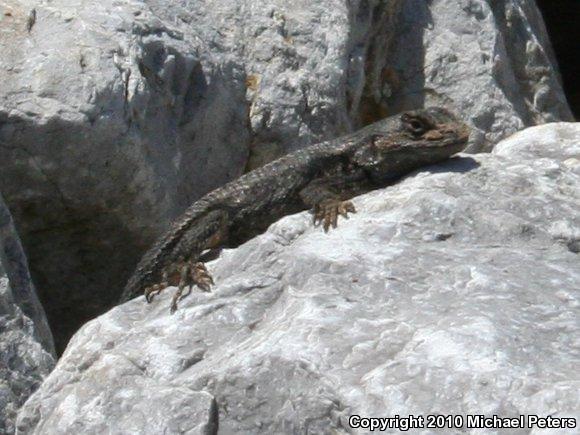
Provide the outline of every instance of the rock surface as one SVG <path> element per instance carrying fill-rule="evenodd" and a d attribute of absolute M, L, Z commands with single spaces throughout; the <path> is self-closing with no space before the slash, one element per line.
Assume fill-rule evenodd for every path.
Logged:
<path fill-rule="evenodd" d="M 0 0 L 0 79 L 3 84 L 0 99 L 0 187 L 17 220 L 37 286 L 61 350 L 71 333 L 84 321 L 112 306 L 141 254 L 184 208 L 209 190 L 266 161 L 307 144 L 340 135 L 398 110 L 436 103 L 458 110 L 476 127 L 472 149 L 477 150 L 526 125 L 570 117 L 554 68 L 543 24 L 532 1 L 490 0 L 389 1 L 345 0 L 298 1 L 266 0 L 176 2 L 164 0 L 50 1 Z M 28 21 L 34 7 L 36 20 Z"/>
<path fill-rule="evenodd" d="M 30 276 L 26 259 L 12 221 L 11 215 L 0 196 L 0 434 L 14 434 L 14 424 L 17 410 L 38 387 L 44 377 L 48 374 L 55 364 L 53 341 L 44 312 L 37 298 Z"/>
<path fill-rule="evenodd" d="M 263 234 L 209 264 L 217 284 L 212 293 L 192 292 L 175 315 L 169 315 L 170 288 L 148 305 L 141 296 L 86 324 L 73 338 L 55 370 L 21 410 L 18 420 L 19 433 L 128 433 L 137 428 L 145 433 L 201 433 L 196 428 L 219 424 L 220 433 L 348 433 L 348 415 L 385 416 L 416 414 L 495 414 L 506 417 L 528 414 L 580 417 L 580 384 L 576 373 L 580 360 L 580 258 L 580 124 L 556 123 L 526 130 L 497 145 L 492 155 L 462 156 L 413 174 L 398 184 L 354 199 L 359 212 L 328 234 L 312 226 L 308 212 L 286 217 Z"/>
<path fill-rule="evenodd" d="M 0 188 L 13 212 L 29 256 L 35 282 L 53 328 L 60 349 L 81 323 L 113 305 L 141 253 L 193 199 L 241 174 L 246 160 L 249 136 L 243 70 L 230 61 L 226 52 L 216 58 L 191 32 L 184 34 L 155 16 L 143 2 L 57 0 L 49 3 L 21 0 L 4 3 L 0 33 L 0 79 L 4 85 L 0 97 Z M 25 29 L 26 20 L 32 7 L 36 7 L 36 21 L 29 34 Z"/>
<path fill-rule="evenodd" d="M 420 0 L 408 0 L 404 4 L 387 76 L 391 77 L 384 86 L 388 96 L 384 102 L 396 112 L 404 108 L 426 105 L 441 105 L 455 109 L 470 121 L 474 129 L 468 151 L 489 151 L 497 141 L 527 126 L 562 120 L 570 122 L 573 118 L 566 101 L 554 56 L 542 17 L 534 1 L 508 0 L 438 0 L 431 2 Z"/>

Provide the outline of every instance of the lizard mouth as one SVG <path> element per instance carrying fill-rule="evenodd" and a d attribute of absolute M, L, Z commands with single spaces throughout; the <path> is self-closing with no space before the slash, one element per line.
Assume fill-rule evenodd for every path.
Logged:
<path fill-rule="evenodd" d="M 435 126 L 431 129 L 427 131 L 420 135 L 420 138 L 433 141 L 442 140 L 450 136 L 455 137 L 459 140 L 468 140 L 469 132 L 467 126 L 456 123 L 455 125 L 445 124 Z"/>
<path fill-rule="evenodd" d="M 458 122 L 452 125 L 448 124 L 437 125 L 432 129 L 427 131 L 418 139 L 423 141 L 428 148 L 431 141 L 436 147 L 445 147 L 459 145 L 466 145 L 469 138 L 469 128 L 463 123 Z M 464 147 L 460 149 L 463 150 Z"/>
<path fill-rule="evenodd" d="M 420 134 L 416 129 L 412 132 L 406 129 L 391 136 L 378 136 L 374 138 L 373 143 L 377 150 L 384 152 L 392 152 L 406 149 L 410 152 L 432 152 L 436 149 L 444 150 L 453 148 L 455 152 L 460 152 L 466 147 L 469 137 L 470 131 L 468 126 L 459 122 L 452 124 L 440 124 L 424 130 Z"/>

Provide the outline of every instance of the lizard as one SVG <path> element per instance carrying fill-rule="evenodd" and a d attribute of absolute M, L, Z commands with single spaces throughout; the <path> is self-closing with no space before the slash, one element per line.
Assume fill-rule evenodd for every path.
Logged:
<path fill-rule="evenodd" d="M 170 313 L 174 313 L 180 300 L 190 294 L 194 285 L 203 291 L 209 291 L 214 282 L 203 261 L 203 254 L 225 247 L 235 247 L 265 231 L 268 226 L 284 216 L 308 209 L 312 209 L 314 225 L 321 225 L 325 232 L 337 226 L 339 215 L 348 219 L 348 214 L 357 212 L 350 199 L 365 192 L 390 185 L 403 176 L 423 166 L 443 161 L 466 148 L 470 129 L 452 113 L 444 108 L 432 107 L 407 112 L 381 120 L 345 136 L 313 145 L 284 156 L 250 172 L 212 191 L 193 203 L 160 239 L 145 253 L 123 291 L 121 303 L 143 292 L 148 303 L 158 294 L 170 285 L 179 287 L 172 299 Z"/>

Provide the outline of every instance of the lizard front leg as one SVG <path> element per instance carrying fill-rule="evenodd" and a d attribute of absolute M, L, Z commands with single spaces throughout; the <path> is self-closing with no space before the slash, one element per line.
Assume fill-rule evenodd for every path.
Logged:
<path fill-rule="evenodd" d="M 314 211 L 313 221 L 315 226 L 322 223 L 325 232 L 327 232 L 330 227 L 335 228 L 337 227 L 338 215 L 348 219 L 348 213 L 356 213 L 356 210 L 351 201 L 343 201 L 339 199 L 329 198 L 316 205 Z"/>
<path fill-rule="evenodd" d="M 300 195 L 303 202 L 308 206 L 312 208 L 313 214 L 313 221 L 315 225 L 322 224 L 324 231 L 327 232 L 330 227 L 337 228 L 338 215 L 348 218 L 348 213 L 356 213 L 356 210 L 352 202 L 343 199 L 352 197 L 353 195 L 350 183 L 358 182 L 365 177 L 360 173 L 354 173 L 342 176 L 340 175 L 317 179 L 311 182 L 308 186 L 301 190 Z"/>

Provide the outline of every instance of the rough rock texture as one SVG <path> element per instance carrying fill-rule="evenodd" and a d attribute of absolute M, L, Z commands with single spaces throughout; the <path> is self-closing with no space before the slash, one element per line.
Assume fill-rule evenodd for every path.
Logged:
<path fill-rule="evenodd" d="M 217 58 L 190 33 L 183 34 L 156 18 L 142 2 L 56 0 L 39 6 L 35 0 L 4 3 L 0 39 L 0 81 L 4 84 L 0 97 L 0 187 L 12 209 L 29 256 L 35 280 L 60 349 L 83 321 L 96 315 L 113 304 L 143 250 L 194 199 L 241 173 L 246 159 L 248 135 L 243 70 L 228 60 L 227 53 Z M 28 34 L 24 26 L 31 7 L 36 6 L 36 22 Z"/>
<path fill-rule="evenodd" d="M 330 136 L 335 136 L 401 110 L 439 104 L 457 110 L 477 128 L 472 139 L 472 151 L 490 149 L 492 144 L 523 127 L 552 121 L 573 119 L 561 86 L 555 60 L 541 15 L 533 0 L 425 0 L 355 1 L 334 0 L 291 3 L 279 0 L 191 2 L 178 8 L 161 0 L 152 0 L 147 3 L 159 16 L 199 24 L 200 37 L 205 40 L 217 40 L 233 51 L 246 70 L 252 132 L 251 167 L 268 158 Z"/>
<path fill-rule="evenodd" d="M 14 422 L 17 410 L 38 387 L 43 379 L 54 366 L 54 345 L 45 315 L 35 293 L 28 269 L 27 262 L 8 210 L 0 196 L 0 434 L 9 434 L 14 432 Z"/>
<path fill-rule="evenodd" d="M 390 67 L 385 73 L 388 78 L 383 92 L 387 92 L 386 105 L 395 110 L 423 105 L 441 105 L 453 108 L 464 114 L 474 127 L 469 151 L 489 150 L 499 140 L 527 126 L 562 120 L 573 120 L 563 92 L 555 60 L 541 15 L 534 1 L 520 0 L 438 0 L 430 2 L 419 0 L 409 0 L 404 3 Z"/>
<path fill-rule="evenodd" d="M 276 5 L 230 2 L 179 4 L 175 2 L 57 1 L 38 5 L 33 1 L 3 3 L 0 80 L 5 84 L 0 96 L 0 147 L 4 158 L 0 160 L 0 185 L 14 211 L 28 251 L 39 291 L 55 330 L 59 349 L 79 324 L 112 304 L 142 252 L 179 212 L 205 192 L 240 174 L 246 165 L 252 127 L 257 141 L 263 141 L 258 112 L 270 129 L 286 139 L 281 146 L 267 145 L 274 152 L 258 152 L 253 166 L 305 140 L 334 135 L 349 129 L 344 91 L 351 45 L 349 17 L 359 6 L 348 9 L 344 1 L 316 5 L 302 4 L 292 19 L 292 32 L 284 30 L 282 10 Z M 395 1 L 371 8 L 360 6 L 363 25 L 353 40 L 363 47 L 380 31 L 371 27 L 372 21 L 386 30 L 395 9 Z M 35 4 L 36 22 L 27 34 L 26 18 Z M 252 104 L 258 83 L 266 89 L 258 104 Z M 364 77 L 362 63 L 355 72 Z"/>
<path fill-rule="evenodd" d="M 580 124 L 559 123 L 529 129 L 497 145 L 492 155 L 463 156 L 414 174 L 398 184 L 354 199 L 359 212 L 327 235 L 312 226 L 308 212 L 286 217 L 256 238 L 209 264 L 218 284 L 212 293 L 193 292 L 172 317 L 168 311 L 172 288 L 148 305 L 141 296 L 88 323 L 74 336 L 54 372 L 22 408 L 17 422 L 21 433 L 128 433 L 138 426 L 145 433 L 176 433 L 189 427 L 218 419 L 220 433 L 347 433 L 347 415 L 384 416 L 415 414 L 497 414 L 504 417 L 526 414 L 579 417 L 580 302 Z M 218 415 L 207 395 L 214 396 Z M 159 403 L 164 411 L 153 413 Z M 191 419 L 183 416 L 191 408 Z"/>
<path fill-rule="evenodd" d="M 402 109 L 435 103 L 457 109 L 476 126 L 472 149 L 489 148 L 490 142 L 527 125 L 548 120 L 566 119 L 570 116 L 554 71 L 542 22 L 532 1 L 447 0 L 431 1 L 324 0 L 291 2 L 283 0 L 201 1 L 134 0 L 70 1 L 0 0 L 0 152 L 0 187 L 12 209 L 29 256 L 32 270 L 60 349 L 79 324 L 111 306 L 141 254 L 179 212 L 204 193 L 247 170 L 300 146 L 339 135 Z M 35 6 L 35 20 L 28 20 Z"/>

